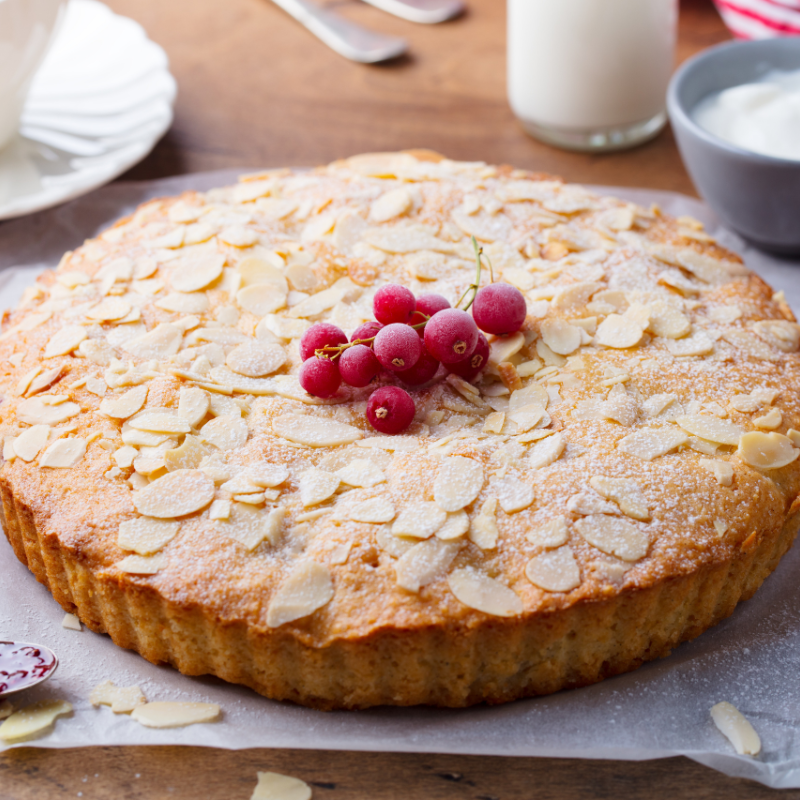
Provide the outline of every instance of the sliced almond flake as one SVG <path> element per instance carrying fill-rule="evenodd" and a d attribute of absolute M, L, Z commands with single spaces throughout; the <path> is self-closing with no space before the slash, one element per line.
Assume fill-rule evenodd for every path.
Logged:
<path fill-rule="evenodd" d="M 501 582 L 470 568 L 455 569 L 448 578 L 449 587 L 454 596 L 463 604 L 474 609 L 494 616 L 507 617 L 517 616 L 523 612 L 523 603 L 519 596 L 511 589 Z"/>
<path fill-rule="evenodd" d="M 78 351 L 81 355 L 91 362 L 101 366 L 107 366 L 110 362 L 114 355 L 114 351 L 108 343 L 104 341 L 95 339 L 86 339 L 79 346 Z"/>
<path fill-rule="evenodd" d="M 602 346 L 619 349 L 634 347 L 641 341 L 645 328 L 649 322 L 649 318 L 644 321 L 631 312 L 632 306 L 622 315 L 613 313 L 606 317 L 598 327 L 595 337 L 596 342 Z"/>
<path fill-rule="evenodd" d="M 716 727 L 729 741 L 739 755 L 757 756 L 761 751 L 761 740 L 749 721 L 729 702 L 724 701 L 716 704 L 710 710 L 711 717 Z"/>
<path fill-rule="evenodd" d="M 49 425 L 45 424 L 37 424 L 25 430 L 18 436 L 14 440 L 13 446 L 16 456 L 27 462 L 32 462 L 47 443 L 51 429 Z"/>
<path fill-rule="evenodd" d="M 310 560 L 302 562 L 295 567 L 270 602 L 266 621 L 269 628 L 276 628 L 293 621 L 307 617 L 328 603 L 334 596 L 333 582 L 329 571 L 325 566 Z"/>
<path fill-rule="evenodd" d="M 654 395 L 641 404 L 641 408 L 647 418 L 652 418 L 657 417 L 669 407 L 677 401 L 677 395 L 668 393 Z"/>
<path fill-rule="evenodd" d="M 529 507 L 534 501 L 534 491 L 532 486 L 516 478 L 507 477 L 491 483 L 491 490 L 498 498 L 500 505 L 507 514 L 515 513 Z"/>
<path fill-rule="evenodd" d="M 40 458 L 39 463 L 40 467 L 55 468 L 70 468 L 76 465 L 85 455 L 87 448 L 87 441 L 82 438 L 77 437 L 73 438 L 63 438 L 56 441 L 47 448 Z"/>
<path fill-rule="evenodd" d="M 81 286 L 87 285 L 91 280 L 90 276 L 81 271 L 73 271 L 69 271 L 57 272 L 55 277 L 61 285 L 71 289 Z"/>
<path fill-rule="evenodd" d="M 470 524 L 469 518 L 466 512 L 462 510 L 447 515 L 447 518 L 443 525 L 437 529 L 435 533 L 436 537 L 444 541 L 448 541 L 459 538 L 468 532 Z"/>
<path fill-rule="evenodd" d="M 124 558 L 115 564 L 119 571 L 127 574 L 146 575 L 150 575 L 157 574 L 163 567 L 165 563 L 162 554 L 157 554 L 152 556 L 144 556 L 132 555 Z"/>
<path fill-rule="evenodd" d="M 151 555 L 158 552 L 174 539 L 180 528 L 179 522 L 147 517 L 138 517 L 120 523 L 117 543 L 121 549 L 131 551 L 143 556 Z"/>
<path fill-rule="evenodd" d="M 272 283 L 264 283 L 251 285 L 239 290 L 236 294 L 236 300 L 239 306 L 257 317 L 262 318 L 286 306 L 287 292 Z M 300 314 L 296 316 L 306 316 Z"/>
<path fill-rule="evenodd" d="M 606 401 L 601 404 L 599 408 L 599 413 L 603 418 L 613 420 L 628 428 L 636 422 L 638 415 L 638 405 L 633 397 L 629 395 L 623 384 L 619 383 L 614 385 L 608 395 Z"/>
<path fill-rule="evenodd" d="M 506 416 L 504 412 L 495 412 L 488 415 L 485 420 L 482 430 L 485 433 L 489 433 L 500 434 L 504 426 Z"/>
<path fill-rule="evenodd" d="M 657 336 L 672 339 L 677 339 L 687 335 L 691 329 L 691 321 L 679 308 L 660 300 L 649 303 L 650 313 L 650 321 L 648 330 Z"/>
<path fill-rule="evenodd" d="M 742 309 L 736 305 L 722 305 L 713 307 L 707 311 L 709 319 L 720 324 L 730 324 L 741 318 L 743 314 Z"/>
<path fill-rule="evenodd" d="M 450 512 L 458 511 L 471 503 L 478 495 L 484 483 L 484 473 L 483 466 L 475 460 L 459 456 L 454 456 L 444 460 L 438 472 L 434 486 L 434 497 L 438 505 L 442 510 Z"/>
<path fill-rule="evenodd" d="M 558 289 L 553 299 L 552 305 L 556 309 L 567 312 L 572 312 L 577 311 L 585 307 L 589 301 L 590 297 L 597 292 L 605 288 L 605 284 L 598 282 L 578 282 Z"/>
<path fill-rule="evenodd" d="M 195 292 L 205 289 L 222 275 L 226 259 L 223 254 L 209 254 L 204 256 L 178 262 L 170 272 L 170 283 L 173 290 L 177 292 L 188 293 Z"/>
<path fill-rule="evenodd" d="M 123 444 L 135 447 L 139 447 L 143 446 L 150 447 L 155 447 L 171 439 L 170 434 L 158 434 L 149 432 L 141 431 L 123 426 L 121 436 Z"/>
<path fill-rule="evenodd" d="M 772 320 L 763 320 L 752 323 L 750 327 L 762 339 L 783 352 L 796 352 L 800 346 L 800 327 L 797 323 L 786 320 L 774 319 Z"/>
<path fill-rule="evenodd" d="M 471 520 L 469 534 L 470 540 L 483 550 L 490 550 L 496 547 L 499 534 L 496 521 L 496 515 L 498 500 L 495 496 L 484 501 L 479 513 Z"/>
<path fill-rule="evenodd" d="M 574 524 L 576 529 L 584 539 L 592 545 L 608 555 L 613 555 L 625 561 L 632 562 L 638 561 L 646 555 L 649 548 L 649 538 L 646 532 L 624 519 L 618 517 L 603 515 L 591 515 L 578 520 Z"/>
<path fill-rule="evenodd" d="M 453 245 L 436 237 L 430 228 L 420 225 L 406 225 L 390 228 L 372 228 L 364 232 L 363 240 L 374 247 L 389 253 L 408 253 L 425 250 L 448 253 L 453 252 Z"/>
<path fill-rule="evenodd" d="M 265 541 L 274 546 L 279 542 L 286 514 L 285 509 L 278 507 L 268 512 L 249 504 L 234 502 L 231 507 L 229 515 L 225 520 L 220 519 L 215 524 L 215 530 L 243 545 L 247 551 L 251 552 Z"/>
<path fill-rule="evenodd" d="M 200 433 L 203 440 L 223 451 L 234 450 L 240 448 L 246 443 L 248 435 L 247 423 L 243 419 L 230 416 L 220 416 L 211 420 L 201 428 Z"/>
<path fill-rule="evenodd" d="M 289 315 L 296 318 L 314 317 L 331 309 L 344 299 L 346 295 L 354 291 L 361 291 L 353 281 L 348 278 L 341 278 L 332 286 L 310 296 L 291 308 Z"/>
<path fill-rule="evenodd" d="M 138 450 L 134 447 L 128 446 L 126 445 L 116 450 L 112 456 L 117 466 L 124 469 L 132 466 L 134 460 L 138 455 Z"/>
<path fill-rule="evenodd" d="M 460 550 L 461 544 L 454 542 L 446 542 L 434 537 L 421 542 L 408 549 L 397 561 L 394 566 L 396 577 L 397 585 L 411 592 L 416 593 L 423 587 L 434 581 L 438 577 L 447 571 Z"/>
<path fill-rule="evenodd" d="M 554 352 L 561 355 L 569 355 L 579 348 L 582 342 L 580 329 L 559 318 L 544 320 L 540 326 L 541 335 L 545 343 Z"/>
<path fill-rule="evenodd" d="M 94 687 L 90 695 L 89 700 L 92 706 L 97 707 L 101 705 L 110 706 L 114 714 L 129 713 L 138 707 L 147 703 L 146 697 L 139 686 L 123 687 L 117 687 L 112 681 L 108 680 Z"/>
<path fill-rule="evenodd" d="M 80 632 L 82 631 L 82 625 L 79 618 L 75 615 L 67 612 L 62 620 L 61 627 L 65 629 Z"/>
<path fill-rule="evenodd" d="M 699 331 L 689 336 L 682 339 L 668 339 L 666 342 L 667 349 L 673 355 L 679 357 L 687 357 L 707 355 L 713 352 L 714 348 L 714 342 L 706 333 Z"/>
<path fill-rule="evenodd" d="M 581 580 L 579 566 L 570 547 L 564 546 L 550 551 L 544 552 L 532 558 L 526 566 L 526 575 L 531 582 L 538 587 L 550 592 L 567 592 L 580 586 Z"/>
<path fill-rule="evenodd" d="M 707 415 L 693 414 L 675 417 L 677 424 L 687 432 L 706 440 L 724 445 L 736 445 L 744 432 L 743 428 L 730 421 Z"/>
<path fill-rule="evenodd" d="M 8 462 L 12 462 L 17 458 L 16 453 L 13 448 L 13 445 L 15 437 L 11 436 L 5 436 L 3 440 L 3 447 L 2 451 L 3 461 Z"/>
<path fill-rule="evenodd" d="M 347 465 L 335 472 L 341 481 L 351 486 L 365 488 L 369 488 L 387 481 L 386 475 L 371 460 L 356 458 Z"/>
<path fill-rule="evenodd" d="M 72 705 L 62 700 L 42 700 L 31 704 L 11 714 L 0 725 L 0 741 L 7 742 L 13 742 L 31 738 L 49 729 L 58 717 L 72 712 Z"/>
<path fill-rule="evenodd" d="M 151 331 L 141 336 L 128 340 L 121 345 L 121 349 L 133 356 L 147 360 L 154 359 L 163 359 L 177 353 L 180 348 L 183 332 L 180 327 L 167 323 L 161 323 Z"/>
<path fill-rule="evenodd" d="M 761 469 L 774 469 L 781 468 L 795 461 L 800 455 L 800 449 L 795 448 L 790 438 L 782 434 L 776 433 L 749 432 L 742 435 L 738 443 L 738 455 L 743 461 L 751 466 Z"/>
<path fill-rule="evenodd" d="M 264 317 L 256 328 L 255 332 L 256 338 L 260 341 L 270 342 L 272 337 L 288 340 L 302 337 L 303 333 L 311 327 L 311 323 L 306 320 L 300 319 L 292 319 L 271 314 Z"/>
<path fill-rule="evenodd" d="M 263 377 L 274 372 L 282 366 L 286 361 L 287 356 L 284 347 L 274 344 L 262 344 L 256 341 L 252 341 L 237 346 L 227 355 L 226 364 L 235 373 L 253 378 Z"/>
<path fill-rule="evenodd" d="M 403 509 L 392 524 L 392 531 L 394 535 L 410 537 L 421 539 L 428 539 L 446 522 L 447 514 L 435 503 L 424 501 L 417 501 L 412 505 Z"/>
<path fill-rule="evenodd" d="M 639 521 L 646 521 L 650 519 L 650 514 L 647 502 L 641 487 L 637 481 L 627 478 L 617 478 L 601 476 L 592 476 L 589 482 L 593 489 L 606 499 L 618 504 L 623 514 Z"/>
<path fill-rule="evenodd" d="M 299 514 L 295 518 L 295 523 L 307 522 L 315 520 L 332 513 L 334 509 L 331 507 L 325 507 L 327 508 L 317 509 Z"/>
<path fill-rule="evenodd" d="M 232 506 L 230 500 L 214 500 L 209 510 L 209 519 L 214 520 L 227 520 L 230 518 Z"/>
<path fill-rule="evenodd" d="M 108 386 L 103 378 L 99 377 L 88 377 L 85 382 L 85 386 L 88 391 L 100 397 L 105 397 L 108 391 Z"/>
<path fill-rule="evenodd" d="M 333 565 L 342 565 L 347 563 L 353 544 L 352 542 L 345 543 L 336 545 L 330 549 L 330 553 L 329 562 Z"/>
<path fill-rule="evenodd" d="M 198 511 L 210 504 L 214 497 L 215 488 L 212 480 L 200 470 L 179 470 L 166 474 L 139 491 L 134 492 L 132 497 L 134 506 L 140 514 L 162 519 L 178 517 Z"/>
<path fill-rule="evenodd" d="M 381 223 L 406 214 L 413 205 L 413 201 L 411 196 L 407 189 L 403 188 L 399 188 L 385 193 L 372 203 L 370 210 L 370 219 L 374 222 Z"/>
<path fill-rule="evenodd" d="M 62 328 L 52 336 L 48 342 L 44 352 L 44 358 L 47 358 L 66 355 L 74 351 L 87 336 L 86 328 L 78 325 L 69 325 Z"/>
<path fill-rule="evenodd" d="M 528 540 L 534 544 L 547 548 L 552 548 L 559 547 L 568 541 L 568 531 L 567 520 L 563 517 L 557 517 L 528 531 L 526 535 Z"/>
<path fill-rule="evenodd" d="M 266 462 L 261 463 L 249 465 L 243 474 L 256 485 L 260 487 L 275 487 L 285 482 L 289 476 L 289 470 L 284 464 L 273 464 Z"/>
<path fill-rule="evenodd" d="M 156 307 L 172 312 L 188 314 L 200 314 L 209 311 L 209 304 L 207 295 L 202 292 L 186 293 L 174 291 L 169 293 L 165 296 L 154 303 Z"/>
<path fill-rule="evenodd" d="M 536 444 L 530 449 L 527 458 L 527 465 L 529 468 L 538 469 L 551 465 L 560 458 L 566 446 L 566 442 L 562 433 L 558 432 Z"/>
<path fill-rule="evenodd" d="M 90 319 L 100 322 L 109 321 L 120 320 L 130 313 L 131 307 L 130 303 L 118 297 L 107 297 L 97 305 L 87 311 L 86 316 Z"/>
<path fill-rule="evenodd" d="M 505 424 L 503 430 L 504 433 L 515 434 L 521 434 L 527 432 L 539 424 L 547 415 L 544 407 L 536 403 L 532 403 L 509 411 L 505 416 Z"/>
<path fill-rule="evenodd" d="M 170 231 L 154 239 L 144 242 L 144 246 L 153 249 L 175 249 L 181 247 L 184 237 L 185 229 L 182 227 L 175 227 Z"/>
<path fill-rule="evenodd" d="M 394 519 L 396 515 L 396 510 L 390 498 L 381 496 L 382 497 L 374 497 L 357 504 L 346 512 L 346 518 L 358 522 L 378 524 L 381 523 L 387 523 Z"/>
<path fill-rule="evenodd" d="M 767 414 L 753 419 L 753 424 L 758 428 L 765 430 L 773 430 L 781 426 L 783 419 L 781 411 L 776 408 L 772 408 Z"/>
<path fill-rule="evenodd" d="M 511 412 L 532 404 L 537 404 L 546 408 L 549 401 L 549 397 L 546 390 L 543 386 L 534 383 L 515 391 L 510 394 L 508 406 L 508 411 Z"/>
<path fill-rule="evenodd" d="M 700 466 L 713 474 L 718 484 L 722 486 L 731 486 L 733 482 L 734 472 L 732 465 L 725 461 L 712 459 L 702 458 L 698 462 Z"/>
<path fill-rule="evenodd" d="M 55 367 L 36 376 L 30 383 L 25 393 L 28 397 L 32 396 L 51 387 L 57 380 L 62 375 L 63 367 Z M 43 402 L 47 402 L 47 398 L 43 398 Z"/>
<path fill-rule="evenodd" d="M 759 360 L 776 361 L 778 357 L 774 350 L 765 342 L 758 338 L 753 336 L 750 332 L 736 329 L 728 329 L 723 332 L 723 339 L 732 345 L 737 349 L 743 351 L 746 355 Z"/>
<path fill-rule="evenodd" d="M 636 431 L 624 437 L 617 442 L 617 448 L 623 452 L 641 459 L 649 461 L 666 454 L 689 442 L 688 436 L 676 427 L 665 427 L 663 428 L 647 428 Z"/>
<path fill-rule="evenodd" d="M 620 513 L 618 508 L 613 504 L 603 500 L 594 493 L 584 492 L 580 492 L 570 497 L 567 504 L 567 510 L 572 513 L 584 516 L 588 516 L 594 514 L 609 514 L 614 515 Z"/>
<path fill-rule="evenodd" d="M 252 505 L 262 505 L 267 499 L 265 491 L 260 492 L 240 494 L 234 494 L 232 499 L 237 502 Z"/>
<path fill-rule="evenodd" d="M 282 259 L 276 254 L 273 258 L 279 263 L 272 263 L 265 259 L 252 256 L 238 262 L 236 269 L 241 277 L 241 282 L 243 287 L 259 284 L 273 284 L 285 294 L 288 290 L 287 280 L 282 270 L 283 266 Z"/>
<path fill-rule="evenodd" d="M 189 433 L 191 428 L 188 422 L 171 409 L 164 408 L 160 409 L 147 409 L 128 419 L 128 425 L 133 429 L 159 433 Z"/>
<path fill-rule="evenodd" d="M 490 347 L 489 364 L 496 366 L 501 363 L 508 362 L 509 359 L 520 351 L 525 344 L 525 335 L 519 332 L 507 337 L 500 337 L 491 342 Z"/>
<path fill-rule="evenodd" d="M 316 505 L 330 498 L 336 491 L 340 484 L 340 478 L 336 475 L 320 469 L 313 468 L 306 471 L 300 476 L 299 487 L 302 502 L 304 507 Z"/>
<path fill-rule="evenodd" d="M 194 387 L 181 387 L 179 397 L 178 414 L 192 427 L 197 427 L 207 414 L 209 409 L 209 396 L 204 390 Z"/>
<path fill-rule="evenodd" d="M 0 335 L 0 342 L 4 341 L 16 335 L 17 333 L 32 330 L 47 321 L 52 317 L 52 311 L 28 314 L 20 323 L 11 327 Z"/>
<path fill-rule="evenodd" d="M 148 728 L 163 729 L 183 727 L 194 724 L 213 722 L 220 718 L 221 710 L 218 704 L 192 702 L 153 702 L 138 706 L 131 711 L 131 718 Z"/>
<path fill-rule="evenodd" d="M 793 429 L 789 429 L 786 435 L 796 447 L 800 447 L 800 431 Z"/>
<path fill-rule="evenodd" d="M 272 426 L 274 433 L 283 438 L 296 443 L 316 447 L 337 446 L 351 443 L 363 438 L 363 432 L 357 428 L 346 424 L 327 419 L 314 418 L 297 414 L 284 414 L 273 419 Z"/>
<path fill-rule="evenodd" d="M 257 772 L 258 782 L 250 800 L 311 800 L 312 794 L 311 786 L 296 778 L 272 772 Z"/>
<path fill-rule="evenodd" d="M 248 479 L 246 473 L 242 472 L 227 481 L 220 486 L 220 490 L 236 494 L 256 493 L 260 491 L 260 487 Z"/>
<path fill-rule="evenodd" d="M 31 383 L 42 371 L 41 367 L 37 366 L 23 375 L 18 381 L 16 385 L 15 390 L 18 395 L 24 395 L 30 387 Z"/>

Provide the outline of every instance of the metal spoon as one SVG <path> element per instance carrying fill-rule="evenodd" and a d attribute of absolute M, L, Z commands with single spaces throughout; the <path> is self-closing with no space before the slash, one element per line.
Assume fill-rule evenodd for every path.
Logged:
<path fill-rule="evenodd" d="M 459 0 L 363 0 L 366 2 L 386 12 L 413 22 L 427 24 L 433 24 L 440 23 L 460 15 L 465 9 L 464 3 Z"/>
<path fill-rule="evenodd" d="M 317 5 L 309 0 L 272 0 L 279 6 L 335 51 L 346 58 L 363 63 L 375 63 L 401 56 L 407 49 L 407 42 L 403 39 L 374 32 L 353 23 L 334 13 Z"/>
<path fill-rule="evenodd" d="M 0 641 L 0 698 L 32 687 L 46 680 L 52 676 L 58 665 L 58 660 L 56 656 L 49 648 L 36 644 L 22 643 L 7 641 Z"/>

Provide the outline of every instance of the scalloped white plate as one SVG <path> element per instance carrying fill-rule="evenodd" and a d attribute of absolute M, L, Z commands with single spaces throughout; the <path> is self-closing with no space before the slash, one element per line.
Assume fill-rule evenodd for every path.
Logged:
<path fill-rule="evenodd" d="M 162 48 L 150 41 L 139 23 L 115 14 L 97 0 L 71 0 L 53 45 L 34 80 L 23 114 L 18 137 L 0 153 L 0 221 L 48 208 L 88 192 L 112 180 L 147 155 L 172 123 L 176 84 L 169 71 L 167 58 Z"/>

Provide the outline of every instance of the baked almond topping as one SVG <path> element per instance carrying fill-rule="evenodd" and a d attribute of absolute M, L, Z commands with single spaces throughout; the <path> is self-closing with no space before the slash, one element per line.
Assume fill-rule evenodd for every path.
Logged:
<path fill-rule="evenodd" d="M 444 460 L 438 472 L 434 488 L 434 496 L 438 507 L 448 512 L 457 511 L 467 506 L 476 498 L 484 483 L 484 469 L 477 461 L 459 456 L 454 456 Z"/>
<path fill-rule="evenodd" d="M 373 523 L 377 524 L 389 522 L 395 518 L 396 514 L 395 508 L 391 500 L 385 497 L 376 497 L 359 503 L 347 511 L 347 518 L 356 522 Z"/>
<path fill-rule="evenodd" d="M 392 526 L 392 533 L 396 535 L 424 539 L 431 537 L 436 531 L 444 525 L 447 519 L 447 513 L 435 503 L 422 501 L 404 509 L 398 514 Z"/>
<path fill-rule="evenodd" d="M 645 521 L 650 520 L 650 514 L 647 502 L 640 485 L 634 479 L 603 477 L 605 476 L 593 476 L 590 480 L 591 487 L 605 498 L 618 504 L 622 513 L 636 520 Z"/>
<path fill-rule="evenodd" d="M 329 602 L 335 596 L 331 575 L 326 567 L 314 561 L 301 561 L 292 571 L 270 602 L 267 615 L 267 625 L 272 628 L 306 617 Z"/>
<path fill-rule="evenodd" d="M 738 455 L 748 465 L 762 469 L 778 469 L 793 463 L 800 455 L 800 449 L 794 447 L 791 439 L 787 436 L 773 432 L 769 433 L 749 432 L 741 437 L 738 444 Z"/>
<path fill-rule="evenodd" d="M 575 588 L 580 585 L 580 570 L 577 562 L 570 547 L 564 546 L 556 549 L 544 552 L 530 560 L 526 567 L 526 575 L 531 582 L 540 588 L 550 592 L 565 592 Z"/>
<path fill-rule="evenodd" d="M 522 601 L 514 591 L 501 582 L 475 570 L 467 568 L 463 568 L 452 571 L 447 579 L 451 592 L 460 602 L 469 607 L 490 615 L 504 617 L 511 617 L 521 614 L 523 610 Z"/>
<path fill-rule="evenodd" d="M 133 503 L 140 514 L 163 519 L 168 519 L 186 515 L 206 507 L 214 498 L 214 482 L 200 470 L 182 469 L 165 475 L 133 494 Z"/>
<path fill-rule="evenodd" d="M 615 556 L 625 561 L 637 561 L 645 556 L 649 548 L 649 538 L 644 530 L 621 518 L 603 515 L 591 515 L 575 521 L 575 527 L 585 540 L 606 554 Z"/>
<path fill-rule="evenodd" d="M 89 701 L 95 707 L 102 705 L 109 706 L 114 714 L 130 713 L 135 709 L 146 704 L 147 700 L 139 686 L 123 687 L 117 687 L 112 681 L 107 680 L 95 687 L 90 694 Z"/>

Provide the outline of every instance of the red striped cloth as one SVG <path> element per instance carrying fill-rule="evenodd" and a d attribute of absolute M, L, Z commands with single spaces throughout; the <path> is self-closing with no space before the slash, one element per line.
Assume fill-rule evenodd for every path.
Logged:
<path fill-rule="evenodd" d="M 780 36 L 800 36 L 800 0 L 713 0 L 726 24 L 735 36 L 746 39 L 759 39 Z"/>

